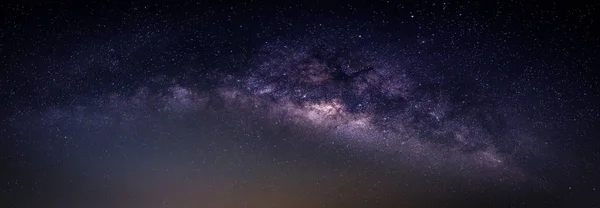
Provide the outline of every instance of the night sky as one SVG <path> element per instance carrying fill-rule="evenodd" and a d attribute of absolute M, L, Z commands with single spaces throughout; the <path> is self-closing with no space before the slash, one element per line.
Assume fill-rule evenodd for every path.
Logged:
<path fill-rule="evenodd" d="M 495 1 L 396 1 L 334 2 L 327 1 L 265 2 L 130 2 L 8 1 L 0 4 L 0 207 L 106 208 L 110 207 L 169 208 L 273 207 L 292 208 L 333 207 L 600 207 L 600 21 L 600 3 Z"/>

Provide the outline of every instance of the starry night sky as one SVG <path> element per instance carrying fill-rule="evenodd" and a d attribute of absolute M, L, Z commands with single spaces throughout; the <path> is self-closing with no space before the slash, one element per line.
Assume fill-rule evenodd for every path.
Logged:
<path fill-rule="evenodd" d="M 0 3 L 0 127 L 0 207 L 179 207 L 456 207 L 474 206 L 517 207 L 590 207 L 600 205 L 600 99 L 599 4 L 570 2 L 472 1 L 376 1 L 354 2 L 302 1 L 284 3 L 251 1 L 237 2 L 147 1 L 143 3 L 111 1 L 89 2 L 49 1 L 20 3 L 11 1 Z"/>

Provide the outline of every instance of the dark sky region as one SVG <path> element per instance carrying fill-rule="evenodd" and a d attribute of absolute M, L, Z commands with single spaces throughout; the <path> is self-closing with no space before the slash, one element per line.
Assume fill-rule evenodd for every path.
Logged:
<path fill-rule="evenodd" d="M 3 1 L 0 5 L 0 185 L 0 207 L 12 208 L 47 207 L 73 208 L 138 207 L 142 208 L 319 207 L 592 207 L 600 206 L 600 147 L 599 4 L 570 1 L 361 1 L 296 1 L 292 2 L 228 1 L 80 1 Z"/>

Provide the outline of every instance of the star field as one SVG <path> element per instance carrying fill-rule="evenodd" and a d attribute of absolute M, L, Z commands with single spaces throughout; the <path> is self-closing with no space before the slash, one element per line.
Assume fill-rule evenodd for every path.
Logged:
<path fill-rule="evenodd" d="M 509 2 L 382 1 L 370 2 L 315 2 L 277 3 L 259 2 L 201 3 L 186 1 L 166 3 L 103 2 L 87 3 L 66 2 L 2 3 L 0 31 L 0 94 L 2 101 L 0 154 L 4 173 L 0 174 L 0 202 L 2 207 L 399 207 L 544 206 L 592 207 L 597 205 L 599 162 L 600 80 L 595 71 L 598 66 L 597 4 Z"/>

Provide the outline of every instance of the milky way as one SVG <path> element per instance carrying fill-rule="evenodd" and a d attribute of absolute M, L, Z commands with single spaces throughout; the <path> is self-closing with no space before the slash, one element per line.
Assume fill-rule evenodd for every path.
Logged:
<path fill-rule="evenodd" d="M 387 1 L 342 5 L 325 3 L 280 5 L 236 3 L 152 5 L 87 5 L 83 15 L 56 4 L 55 9 L 9 4 L 1 11 L 8 11 L 0 33 L 3 76 L 0 93 L 5 99 L 2 112 L 2 161 L 9 170 L 0 197 L 9 198 L 7 207 L 97 207 L 433 207 L 489 205 L 525 206 L 579 203 L 583 206 L 594 204 L 598 168 L 597 139 L 599 81 L 591 72 L 598 62 L 596 51 L 597 35 L 589 32 L 593 25 L 590 6 L 568 10 L 579 15 L 576 23 L 565 15 L 542 12 L 536 7 L 521 10 L 522 5 L 512 3 L 487 5 L 438 2 L 400 4 Z M 504 10 L 513 11 L 521 15 L 508 15 Z M 576 50 L 573 45 L 588 45 Z M 547 10 L 558 11 L 555 4 Z"/>
<path fill-rule="evenodd" d="M 226 82 L 239 82 L 239 86 L 223 90 L 222 94 L 228 100 L 266 110 L 269 115 L 278 122 L 291 122 L 315 127 L 340 135 L 339 141 L 323 141 L 347 143 L 357 147 L 388 152 L 391 157 L 407 161 L 427 159 L 434 164 L 460 161 L 460 169 L 473 170 L 472 164 L 492 168 L 509 168 L 505 162 L 510 160 L 511 154 L 517 154 L 524 150 L 515 143 L 529 143 L 531 139 L 521 133 L 519 128 L 508 122 L 508 113 L 499 102 L 492 107 L 476 103 L 464 110 L 468 98 L 457 98 L 455 94 L 466 93 L 456 88 L 449 88 L 456 91 L 443 90 L 440 86 L 431 86 L 432 80 L 413 80 L 407 71 L 416 70 L 402 64 L 402 55 L 388 54 L 361 48 L 353 49 L 344 48 L 344 44 L 330 43 L 325 47 L 313 42 L 290 44 L 283 41 L 281 43 L 269 44 L 264 47 L 264 54 L 257 58 L 255 65 L 246 75 Z"/>

